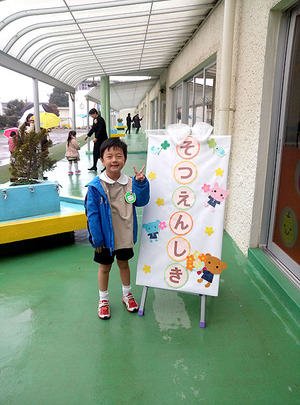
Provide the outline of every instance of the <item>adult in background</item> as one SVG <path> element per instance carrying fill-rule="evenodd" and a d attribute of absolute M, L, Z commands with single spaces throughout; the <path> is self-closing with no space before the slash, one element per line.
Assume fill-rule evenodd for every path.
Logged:
<path fill-rule="evenodd" d="M 129 112 L 128 115 L 126 118 L 126 122 L 127 128 L 125 132 L 125 134 L 129 133 L 130 135 L 131 128 L 132 118 L 131 120 L 131 115 Z"/>
<path fill-rule="evenodd" d="M 85 141 L 87 138 L 92 136 L 92 134 L 95 134 L 95 138 L 93 140 L 94 144 L 93 153 L 93 166 L 87 170 L 90 170 L 97 171 L 97 162 L 100 157 L 100 147 L 103 141 L 107 139 L 108 138 L 106 130 L 106 125 L 104 120 L 95 108 L 92 108 L 89 112 L 89 113 L 93 119 L 93 124 L 91 129 L 88 133 L 84 138 Z"/>
<path fill-rule="evenodd" d="M 139 118 L 139 114 L 136 114 L 133 118 L 134 127 L 136 128 L 136 133 L 137 135 L 141 126 L 140 122 L 143 118 L 144 117 Z"/>

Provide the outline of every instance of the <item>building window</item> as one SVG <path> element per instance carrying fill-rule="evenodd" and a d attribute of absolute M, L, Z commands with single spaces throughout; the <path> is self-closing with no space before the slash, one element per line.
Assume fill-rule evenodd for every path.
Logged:
<path fill-rule="evenodd" d="M 200 70 L 197 74 L 196 74 L 187 80 L 181 83 L 174 89 L 175 107 L 175 122 L 178 123 L 182 122 L 192 126 L 198 122 L 206 122 L 213 126 L 214 124 L 214 104 L 216 80 L 216 64 L 215 62 Z"/>
<path fill-rule="evenodd" d="M 278 71 L 284 72 L 276 77 L 278 92 L 274 98 L 280 102 L 274 107 L 273 116 L 273 122 L 278 117 L 278 121 L 271 131 L 271 146 L 275 152 L 275 158 L 270 164 L 273 174 L 272 179 L 273 197 L 270 203 L 267 248 L 281 265 L 282 270 L 300 287 L 300 77 L 299 73 L 300 57 L 300 6 L 283 18 L 286 29 L 281 31 L 282 38 L 287 38 L 282 52 L 284 56 L 278 58 Z"/>
<path fill-rule="evenodd" d="M 182 91 L 183 87 L 182 83 L 176 87 L 175 90 L 175 123 L 181 123 L 182 121 Z"/>

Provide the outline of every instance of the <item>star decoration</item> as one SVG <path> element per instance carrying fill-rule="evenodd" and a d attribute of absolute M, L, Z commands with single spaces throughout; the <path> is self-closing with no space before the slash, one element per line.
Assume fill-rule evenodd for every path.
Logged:
<path fill-rule="evenodd" d="M 150 180 L 156 179 L 156 173 L 154 172 L 150 172 L 148 176 Z"/>
<path fill-rule="evenodd" d="M 199 256 L 200 252 L 199 252 L 196 250 L 195 250 L 192 255 L 193 255 L 195 259 Z"/>
<path fill-rule="evenodd" d="M 170 148 L 170 144 L 166 141 L 164 141 L 161 145 L 162 149 L 166 150 L 169 146 Z"/>
<path fill-rule="evenodd" d="M 220 168 L 219 167 L 216 171 L 215 169 L 216 176 L 221 176 L 222 177 L 224 172 L 225 171 Z"/>
<path fill-rule="evenodd" d="M 214 138 L 211 138 L 211 139 L 207 141 L 207 142 L 209 146 L 209 148 L 213 148 L 217 145 Z"/>
<path fill-rule="evenodd" d="M 158 198 L 156 202 L 157 205 L 159 206 L 164 205 L 164 199 L 160 198 Z"/>
<path fill-rule="evenodd" d="M 212 234 L 213 232 L 214 234 L 213 227 L 206 227 L 206 229 L 205 233 L 209 235 L 210 237 Z"/>
<path fill-rule="evenodd" d="M 161 222 L 160 222 L 158 227 L 162 230 L 163 230 L 167 227 L 165 221 Z"/>
<path fill-rule="evenodd" d="M 146 274 L 151 272 L 150 268 L 152 268 L 150 266 L 146 265 L 145 264 L 142 270 L 146 273 L 144 274 Z"/>

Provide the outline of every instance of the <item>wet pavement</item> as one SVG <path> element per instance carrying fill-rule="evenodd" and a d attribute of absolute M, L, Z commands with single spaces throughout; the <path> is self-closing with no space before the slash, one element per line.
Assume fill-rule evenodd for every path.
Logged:
<path fill-rule="evenodd" d="M 109 321 L 100 320 L 97 315 L 98 294 L 97 279 L 98 266 L 93 260 L 93 250 L 89 244 L 86 230 L 75 232 L 75 242 L 69 245 L 43 246 L 37 249 L 34 240 L 29 251 L 0 257 L 0 403 L 17 405 L 60 404 L 116 405 L 121 403 L 135 405 L 188 404 L 255 405 L 300 404 L 300 330 L 296 319 L 257 270 L 241 252 L 228 234 L 224 233 L 222 257 L 229 267 L 221 275 L 219 297 L 207 297 L 206 316 L 207 328 L 199 329 L 200 298 L 195 295 L 149 288 L 144 317 L 128 313 L 121 301 L 121 285 L 116 263 L 112 268 L 109 287 L 112 316 Z M 97 173 L 87 171 L 92 161 L 85 145 L 81 150 L 80 175 L 67 176 L 67 159 L 61 159 L 49 177 L 59 181 L 62 186 L 61 193 L 81 197 L 85 197 L 85 186 Z M 132 166 L 141 167 L 146 161 L 146 137 L 132 135 L 124 139 L 129 144 L 129 153 L 124 172 L 129 175 L 133 174 Z M 134 295 L 140 300 L 143 287 L 135 285 L 138 248 L 137 243 L 134 257 L 130 262 Z M 142 211 L 140 207 L 137 212 L 140 228 Z"/>
<path fill-rule="evenodd" d="M 5 137 L 1 131 L 0 133 L 0 166 L 4 165 L 9 164 L 10 160 L 10 153 L 8 147 L 8 138 Z M 52 141 L 53 142 L 53 146 L 57 145 L 61 143 L 65 143 L 67 139 L 69 130 L 67 129 L 56 129 L 50 132 L 49 133 L 49 137 Z M 76 131 L 78 135 L 79 136 L 86 133 L 86 130 L 78 130 Z"/>

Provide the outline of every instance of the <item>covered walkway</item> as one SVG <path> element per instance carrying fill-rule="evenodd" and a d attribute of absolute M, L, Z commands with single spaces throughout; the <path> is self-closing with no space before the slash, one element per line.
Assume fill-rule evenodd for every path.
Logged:
<path fill-rule="evenodd" d="M 207 298 L 207 329 L 199 329 L 200 301 L 198 296 L 155 289 L 149 290 L 144 317 L 128 313 L 121 301 L 121 288 L 117 267 L 112 268 L 110 287 L 112 318 L 106 322 L 97 318 L 98 291 L 97 286 L 97 266 L 92 259 L 93 252 L 86 238 L 86 229 L 75 233 L 75 243 L 44 243 L 38 246 L 35 240 L 23 250 L 21 245 L 15 253 L 0 257 L 1 278 L 0 343 L 1 387 L 0 404 L 53 404 L 178 404 L 182 403 L 229 404 L 299 404 L 300 393 L 299 372 L 300 340 L 296 313 L 282 300 L 240 251 L 228 234 L 224 235 L 222 259 L 228 264 L 228 269 L 222 273 L 219 298 Z M 85 195 L 85 185 L 95 174 L 87 172 L 91 157 L 85 154 L 86 145 L 81 151 L 80 176 L 67 177 L 67 160 L 58 161 L 57 168 L 48 176 L 61 182 L 63 193 L 81 197 Z M 129 145 L 129 155 L 125 170 L 127 174 L 133 174 L 132 165 L 141 166 L 146 162 L 144 134 L 132 135 L 125 140 Z M 133 285 L 137 258 L 136 254 L 131 263 Z M 143 288 L 134 286 L 134 292 L 139 299 Z M 141 221 L 141 208 L 138 212 Z"/>

